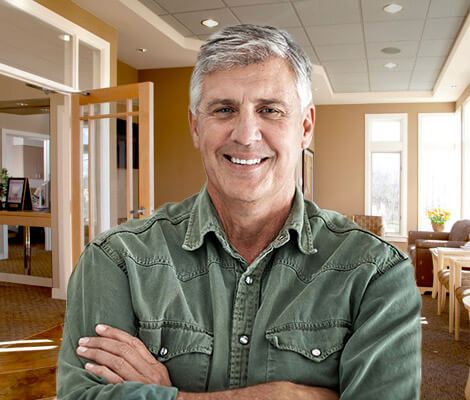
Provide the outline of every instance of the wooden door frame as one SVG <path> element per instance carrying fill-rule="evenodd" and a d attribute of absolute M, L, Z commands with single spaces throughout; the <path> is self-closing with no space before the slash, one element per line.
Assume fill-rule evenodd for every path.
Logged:
<path fill-rule="evenodd" d="M 131 125 L 133 115 L 138 115 L 139 121 L 139 204 L 135 206 L 145 211 L 139 217 L 149 216 L 154 210 L 154 145 L 153 82 L 143 82 L 109 88 L 91 90 L 84 94 L 78 94 L 72 95 L 71 117 L 72 147 L 71 151 L 72 161 L 72 196 L 71 200 L 72 212 L 72 261 L 75 266 L 84 247 L 84 234 L 82 208 L 83 210 L 82 191 L 82 176 L 83 136 L 80 126 L 80 121 L 86 119 L 90 120 L 97 117 L 81 117 L 80 112 L 82 106 L 103 103 L 110 103 L 118 101 L 125 101 L 128 105 L 126 112 L 109 114 L 101 117 L 113 118 L 125 117 L 127 121 L 126 127 L 128 130 Z M 138 99 L 139 105 L 138 112 L 129 111 L 129 100 Z M 129 163 L 129 156 L 126 161 Z"/>

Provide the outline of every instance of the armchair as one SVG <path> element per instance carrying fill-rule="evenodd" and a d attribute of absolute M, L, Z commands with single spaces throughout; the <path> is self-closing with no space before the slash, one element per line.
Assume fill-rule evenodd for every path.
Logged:
<path fill-rule="evenodd" d="M 470 220 L 459 220 L 454 224 L 449 232 L 438 232 L 410 231 L 408 237 L 408 252 L 415 268 L 417 285 L 421 287 L 430 287 L 436 284 L 433 280 L 433 265 L 431 251 L 428 249 L 438 247 L 447 247 L 458 248 L 470 240 Z"/>

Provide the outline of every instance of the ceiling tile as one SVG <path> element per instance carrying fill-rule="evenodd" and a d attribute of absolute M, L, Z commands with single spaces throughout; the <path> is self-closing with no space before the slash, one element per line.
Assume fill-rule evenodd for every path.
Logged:
<path fill-rule="evenodd" d="M 304 46 L 303 48 L 308 57 L 309 57 L 312 64 L 321 65 L 320 61 L 319 60 L 312 47 L 310 46 Z"/>
<path fill-rule="evenodd" d="M 311 46 L 310 42 L 303 28 L 292 27 L 290 28 L 283 28 L 283 30 L 287 31 L 299 45 L 303 47 L 306 46 Z"/>
<path fill-rule="evenodd" d="M 415 70 L 416 71 L 426 71 L 439 70 L 441 69 L 446 58 L 444 57 L 418 57 L 416 61 Z"/>
<path fill-rule="evenodd" d="M 439 74 L 439 70 L 435 70 L 421 71 L 415 70 L 412 75 L 411 82 L 431 82 L 429 81 L 435 82 Z"/>
<path fill-rule="evenodd" d="M 280 3 L 283 2 L 285 3 L 290 1 L 288 0 L 254 0 L 256 1 L 250 0 L 224 0 L 224 4 L 225 2 L 229 7 L 244 6 L 256 4 Z"/>
<path fill-rule="evenodd" d="M 368 59 L 369 72 L 390 72 L 391 70 L 387 69 L 384 65 L 393 60 L 387 58 L 381 59 Z M 391 71 L 395 72 L 396 71 L 412 71 L 414 67 L 416 59 L 414 58 L 403 58 L 399 60 L 394 59 L 393 61 L 398 65 Z"/>
<path fill-rule="evenodd" d="M 361 84 L 368 83 L 368 74 L 366 73 L 334 73 L 336 74 L 331 74 L 331 78 L 334 82 L 339 83 L 348 83 Z"/>
<path fill-rule="evenodd" d="M 220 0 L 200 0 L 196 1 L 178 0 L 156 0 L 157 3 L 166 10 L 171 13 L 184 12 L 191 11 L 206 10 L 220 8 L 224 8 L 225 4 Z"/>
<path fill-rule="evenodd" d="M 219 9 L 207 11 L 200 11 L 185 13 L 178 13 L 174 14 L 174 17 L 196 35 L 205 35 L 214 33 L 217 30 L 227 26 L 235 25 L 239 24 L 238 20 L 233 15 L 227 8 L 223 9 Z M 216 30 L 213 28 L 209 28 L 201 24 L 201 20 L 211 18 L 219 22 Z"/>
<path fill-rule="evenodd" d="M 364 24 L 366 42 L 398 41 L 403 41 L 420 40 L 423 30 L 424 20 L 414 20 L 412 21 L 380 22 L 368 23 Z"/>
<path fill-rule="evenodd" d="M 412 58 L 416 57 L 419 41 L 399 41 L 397 42 L 378 42 L 366 43 L 367 55 L 368 59 L 381 58 L 386 57 L 390 59 Z M 402 51 L 400 53 L 392 55 L 386 55 L 380 50 L 387 47 L 395 47 L 400 49 Z"/>
<path fill-rule="evenodd" d="M 160 17 L 167 23 L 181 34 L 186 37 L 192 36 L 192 32 L 189 30 L 174 17 L 172 15 L 168 14 L 169 15 L 161 15 Z"/>
<path fill-rule="evenodd" d="M 411 81 L 409 88 L 411 90 L 420 90 L 418 91 L 425 90 L 432 90 L 434 86 L 435 81 L 419 82 L 417 82 Z"/>
<path fill-rule="evenodd" d="M 330 25 L 310 27 L 306 28 L 307 33 L 313 45 L 349 44 L 363 43 L 363 36 L 361 24 L 347 24 L 343 25 Z"/>
<path fill-rule="evenodd" d="M 327 61 L 322 64 L 327 70 L 329 74 L 340 73 L 366 73 L 368 72 L 366 60 L 363 59 L 359 60 L 335 61 Z"/>
<path fill-rule="evenodd" d="M 384 72 L 370 72 L 370 83 L 372 91 L 397 91 L 408 90 L 409 83 L 411 74 L 411 71 L 388 71 Z"/>
<path fill-rule="evenodd" d="M 365 59 L 365 55 L 364 46 L 360 44 L 350 44 L 348 45 L 342 45 L 320 46 L 315 46 L 315 49 L 319 57 L 321 62 L 336 60 L 350 60 Z"/>
<path fill-rule="evenodd" d="M 454 39 L 457 35 L 463 20 L 463 17 L 451 17 L 447 18 L 442 18 L 428 19 L 426 22 L 423 34 L 423 39 Z"/>
<path fill-rule="evenodd" d="M 389 0 L 361 0 L 362 7 L 362 11 L 364 22 L 392 21 L 403 20 L 414 20 L 425 19 L 427 11 L 429 6 L 430 0 L 400 0 L 398 3 L 404 7 L 399 13 L 393 14 L 388 13 L 383 10 L 384 7 L 392 2 Z"/>
<path fill-rule="evenodd" d="M 460 17 L 465 17 L 469 11 L 470 5 L 470 0 L 432 0 L 428 14 L 428 18 L 453 17 L 462 16 Z"/>
<path fill-rule="evenodd" d="M 333 91 L 336 93 L 342 93 L 363 92 L 368 92 L 369 90 L 369 84 L 350 84 L 346 83 L 340 84 L 333 84 L 332 82 Z"/>
<path fill-rule="evenodd" d="M 203 41 L 207 41 L 211 35 L 198 35 L 195 37 Z"/>
<path fill-rule="evenodd" d="M 446 39 L 442 40 L 422 40 L 419 49 L 418 56 L 447 56 L 450 50 L 453 43 L 453 39 Z"/>
<path fill-rule="evenodd" d="M 329 74 L 330 82 L 336 92 L 341 91 L 369 91 L 369 81 L 367 73 L 337 73 L 335 74 Z"/>
<path fill-rule="evenodd" d="M 335 25 L 353 23 L 360 23 L 361 21 L 359 2 L 355 0 L 331 0 L 327 1 L 323 0 L 308 0 L 306 1 L 300 1 L 293 3 L 296 9 L 304 26 L 331 25 Z"/>
<path fill-rule="evenodd" d="M 155 0 L 138 0 L 153 12 L 158 15 L 168 14 L 167 13 L 166 9 L 165 11 L 160 5 L 159 6 Z"/>
<path fill-rule="evenodd" d="M 290 3 L 278 3 L 280 4 L 259 5 L 239 7 L 235 7 L 231 8 L 234 14 L 239 18 L 242 23 L 258 24 L 263 25 L 269 25 L 281 28 L 286 27 L 300 27 L 301 25 L 300 21 Z"/>

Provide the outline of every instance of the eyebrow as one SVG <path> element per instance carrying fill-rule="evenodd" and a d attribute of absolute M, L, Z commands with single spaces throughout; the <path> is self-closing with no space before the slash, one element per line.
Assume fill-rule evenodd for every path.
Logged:
<path fill-rule="evenodd" d="M 288 104 L 285 102 L 279 99 L 273 98 L 260 98 L 256 100 L 257 105 L 258 104 L 270 104 L 279 105 L 283 107 L 288 108 Z M 239 103 L 238 102 L 232 99 L 224 98 L 226 99 L 215 99 L 211 101 L 207 104 L 207 107 L 210 108 L 215 105 L 220 104 L 228 104 L 232 105 L 233 104 L 237 105 Z"/>

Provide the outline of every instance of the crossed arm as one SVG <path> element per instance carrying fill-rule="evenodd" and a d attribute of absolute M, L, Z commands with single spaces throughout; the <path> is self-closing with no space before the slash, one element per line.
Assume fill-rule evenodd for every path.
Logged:
<path fill-rule="evenodd" d="M 117 384 L 127 381 L 131 381 L 166 386 L 172 386 L 166 366 L 155 359 L 140 340 L 119 329 L 100 324 L 95 328 L 98 336 L 81 338 L 77 350 L 78 355 L 92 361 L 85 364 L 85 369 L 94 374 L 105 379 L 110 383 Z M 177 400 L 229 400 L 233 399 L 242 400 L 286 400 L 295 398 L 301 400 L 335 400 L 339 398 L 336 392 L 325 388 L 311 387 L 282 381 L 257 385 L 245 388 L 209 393 L 191 393 L 179 392 Z"/>

